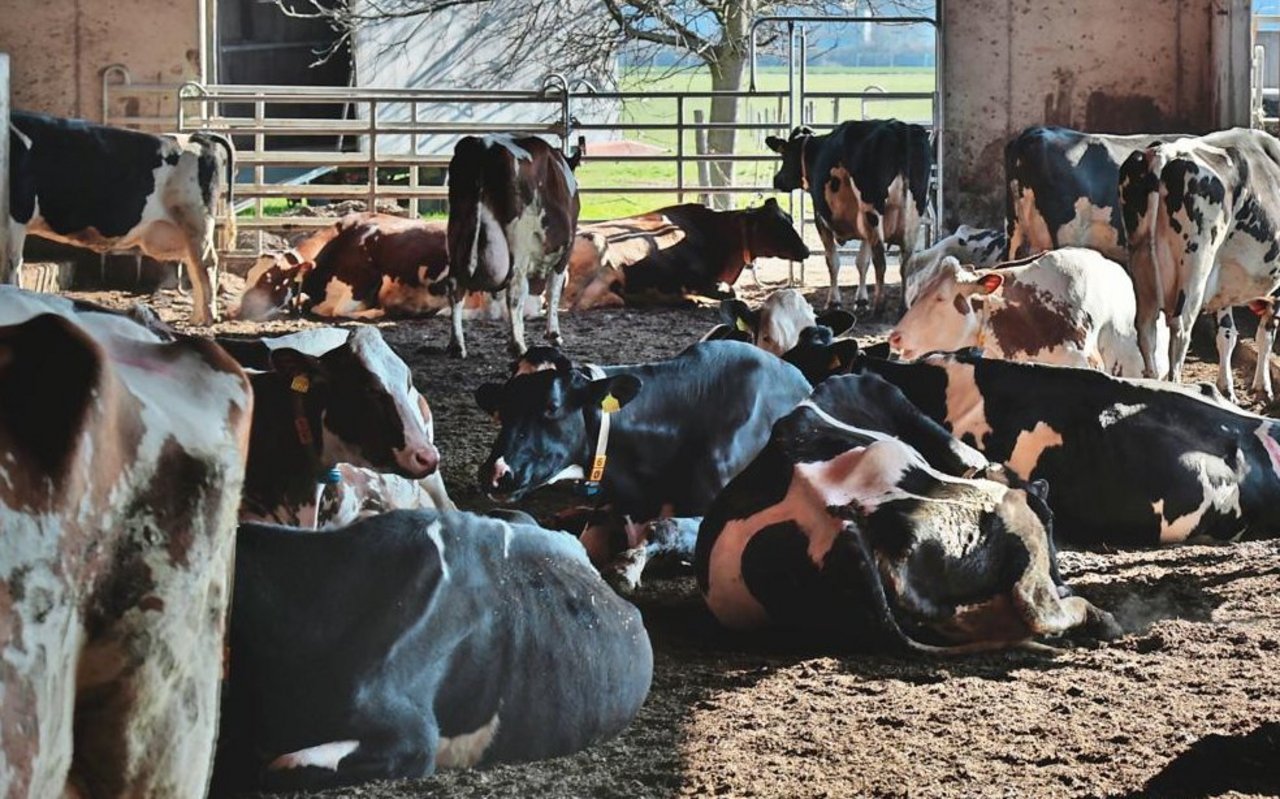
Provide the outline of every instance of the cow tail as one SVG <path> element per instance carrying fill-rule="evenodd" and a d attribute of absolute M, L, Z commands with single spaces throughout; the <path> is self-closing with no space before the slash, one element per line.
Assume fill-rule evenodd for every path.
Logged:
<path fill-rule="evenodd" d="M 225 152 L 224 169 L 224 175 L 226 195 L 226 214 L 223 226 L 223 251 L 235 250 L 237 229 L 234 201 L 235 161 L 235 148 L 231 139 L 223 134 L 205 131 L 199 134 L 204 137 L 214 146 L 222 148 Z"/>
<path fill-rule="evenodd" d="M 1151 267 L 1157 299 L 1157 306 L 1167 314 L 1171 311 L 1165 307 L 1165 296 L 1162 271 L 1158 259 L 1158 238 L 1160 210 L 1164 184 L 1163 172 L 1167 159 L 1161 150 L 1157 149 L 1148 163 L 1148 172 L 1154 176 L 1155 184 L 1147 197 L 1151 217 L 1148 243 Z M 1173 319 L 1167 319 L 1165 323 L 1171 323 Z"/>

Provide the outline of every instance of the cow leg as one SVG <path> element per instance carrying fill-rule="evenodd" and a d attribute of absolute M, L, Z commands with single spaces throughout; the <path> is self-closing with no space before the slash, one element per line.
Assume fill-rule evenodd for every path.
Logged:
<path fill-rule="evenodd" d="M 875 272 L 875 285 L 872 310 L 874 316 L 879 317 L 883 315 L 886 301 L 885 290 L 885 284 L 887 268 L 886 257 L 886 245 L 881 241 L 875 244 L 872 249 L 872 256 Z"/>
<path fill-rule="evenodd" d="M 868 293 L 866 288 L 867 272 L 871 258 L 871 251 L 869 245 L 863 241 L 858 250 L 855 263 L 859 278 L 858 290 L 855 296 L 855 313 L 861 314 L 865 311 L 869 303 Z"/>
<path fill-rule="evenodd" d="M 451 357 L 467 358 L 463 327 L 464 304 L 466 297 L 466 291 L 457 285 L 456 281 L 451 280 L 448 287 L 451 310 L 451 337 L 446 351 Z"/>
<path fill-rule="evenodd" d="M 1158 328 L 1160 319 L 1160 309 L 1157 303 L 1142 303 L 1140 294 L 1135 320 L 1138 346 L 1140 351 L 1143 367 L 1143 378 L 1156 379 L 1161 377 L 1157 368 L 1156 349 L 1159 344 Z"/>
<path fill-rule="evenodd" d="M 1260 321 L 1256 332 L 1255 341 L 1257 352 L 1257 360 L 1252 387 L 1253 393 L 1269 401 L 1273 398 L 1273 394 L 1270 370 L 1270 358 L 1274 346 L 1276 334 L 1276 326 L 1269 319 L 1265 318 Z"/>
<path fill-rule="evenodd" d="M 562 346 L 563 340 L 559 326 L 558 315 L 562 292 L 567 279 L 565 271 L 555 271 L 548 276 L 546 291 L 547 314 L 546 327 L 546 339 L 554 346 L 558 347 Z"/>
<path fill-rule="evenodd" d="M 1217 330 L 1216 341 L 1219 360 L 1219 371 L 1217 385 L 1222 394 L 1232 402 L 1236 402 L 1234 387 L 1234 378 L 1231 361 L 1238 338 L 1238 333 L 1234 321 L 1232 307 L 1226 307 L 1217 314 Z"/>
<path fill-rule="evenodd" d="M 509 321 L 510 339 L 508 345 L 508 351 L 515 357 L 519 357 L 525 354 L 527 347 L 525 342 L 524 303 L 529 291 L 527 275 L 528 264 L 517 265 L 514 278 L 508 286 L 506 294 L 507 306 L 510 317 Z"/>
<path fill-rule="evenodd" d="M 214 230 L 201 230 L 195 237 L 189 232 L 188 262 L 193 295 L 191 325 L 208 325 L 217 321 L 218 260 L 214 247 Z"/>
<path fill-rule="evenodd" d="M 829 272 L 830 284 L 828 300 L 828 308 L 840 308 L 842 305 L 838 283 L 839 261 L 836 242 L 833 233 L 824 224 L 818 223 L 817 228 L 824 250 L 824 254 Z"/>

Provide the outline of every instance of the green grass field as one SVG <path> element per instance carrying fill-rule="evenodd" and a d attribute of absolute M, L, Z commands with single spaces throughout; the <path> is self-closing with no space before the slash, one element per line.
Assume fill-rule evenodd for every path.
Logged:
<path fill-rule="evenodd" d="M 618 187 L 624 189 L 670 186 L 676 183 L 676 164 L 659 162 L 622 162 L 592 156 L 588 147 L 588 156 L 576 174 L 583 189 L 581 219 L 586 220 L 609 219 L 632 215 L 680 201 L 674 190 L 655 193 L 626 191 L 595 193 L 593 189 Z M 929 92 L 934 86 L 933 68 L 815 68 L 807 75 L 806 87 L 809 92 L 862 92 L 873 86 L 892 92 Z M 932 117 L 929 100 L 869 100 L 843 99 L 813 99 L 813 119 L 819 123 L 851 119 L 894 117 L 910 121 L 927 121 Z M 627 126 L 637 124 L 674 124 L 678 118 L 676 99 L 646 99 L 626 102 L 621 113 L 621 138 L 662 148 L 664 154 L 675 154 L 678 139 L 674 130 L 640 130 Z M 623 79 L 623 91 L 710 91 L 710 80 L 703 70 L 656 78 L 635 74 Z M 741 206 L 773 193 L 768 188 L 776 168 L 773 161 L 738 163 L 735 172 L 735 184 L 766 187 L 760 194 L 736 194 L 736 204 Z M 742 98 L 739 119 L 744 122 L 776 122 L 787 110 L 776 97 Z M 762 140 L 771 131 L 739 130 L 735 149 L 738 154 L 770 154 Z M 786 92 L 787 72 L 780 68 L 759 70 L 756 89 L 763 92 Z M 695 110 L 709 111 L 709 98 L 684 100 L 684 121 L 693 123 Z M 265 214 L 269 216 L 288 214 L 290 206 L 286 200 L 265 200 Z M 685 186 L 699 185 L 697 164 L 689 161 L 684 168 Z M 685 131 L 684 153 L 696 153 L 694 132 Z M 697 201 L 697 192 L 685 192 L 684 201 Z M 786 136 L 785 124 L 777 133 Z M 253 210 L 247 208 L 241 215 L 251 215 Z M 743 89 L 749 79 L 744 75 Z"/>

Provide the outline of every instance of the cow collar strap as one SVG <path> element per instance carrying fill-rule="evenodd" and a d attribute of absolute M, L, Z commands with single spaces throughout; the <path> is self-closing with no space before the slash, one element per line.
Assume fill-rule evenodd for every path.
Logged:
<path fill-rule="evenodd" d="M 607 462 L 607 450 L 611 424 L 611 414 L 620 409 L 618 401 L 609 393 L 601 402 L 600 424 L 594 454 L 586 478 L 581 485 L 582 492 L 589 496 L 598 494 Z M 584 364 L 584 369 L 592 381 L 602 379 L 606 376 L 602 368 L 593 364 Z"/>

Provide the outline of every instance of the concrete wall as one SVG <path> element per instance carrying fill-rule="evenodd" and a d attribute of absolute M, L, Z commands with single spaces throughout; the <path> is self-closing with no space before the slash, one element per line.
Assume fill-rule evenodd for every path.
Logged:
<path fill-rule="evenodd" d="M 1075 0 L 1070 3 L 1047 3 L 1042 0 L 950 0 L 944 4 L 945 45 L 946 207 L 943 223 L 949 228 L 960 222 L 1000 226 L 1004 216 L 1003 147 L 1013 135 L 1033 124 L 1061 125 L 1094 132 L 1130 133 L 1184 131 L 1197 133 L 1248 122 L 1249 0 Z"/>
<path fill-rule="evenodd" d="M 12 100 L 15 108 L 101 121 L 102 115 L 101 70 L 114 62 L 126 64 L 136 82 L 180 83 L 200 76 L 200 3 L 196 0 L 0 0 L 0 50 L 10 53 L 12 68 Z M 173 104 L 170 98 L 149 98 L 129 115 L 162 113 Z"/>

